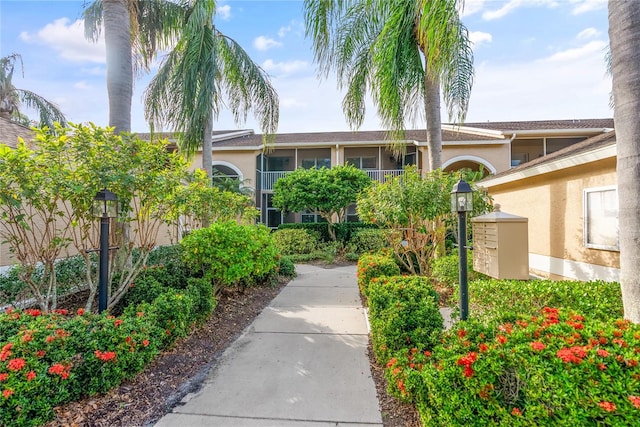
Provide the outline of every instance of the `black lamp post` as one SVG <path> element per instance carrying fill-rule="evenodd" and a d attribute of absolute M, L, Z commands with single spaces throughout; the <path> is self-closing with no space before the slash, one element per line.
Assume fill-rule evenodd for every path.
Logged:
<path fill-rule="evenodd" d="M 112 192 L 104 188 L 98 192 L 94 198 L 93 209 L 94 216 L 100 217 L 101 221 L 100 226 L 99 287 L 98 300 L 98 311 L 102 312 L 107 309 L 108 303 L 108 279 L 109 257 L 109 228 L 111 218 L 117 217 L 117 196 Z"/>
<path fill-rule="evenodd" d="M 468 183 L 461 179 L 453 186 L 451 194 L 451 210 L 458 213 L 458 238 L 459 260 L 459 274 L 460 300 L 461 320 L 467 320 L 468 316 L 468 291 L 467 268 L 467 250 L 466 215 L 473 210 L 473 202 L 472 189 Z"/>

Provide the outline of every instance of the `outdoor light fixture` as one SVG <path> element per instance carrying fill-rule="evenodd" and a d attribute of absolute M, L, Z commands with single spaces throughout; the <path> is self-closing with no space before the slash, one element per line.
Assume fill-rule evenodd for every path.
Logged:
<path fill-rule="evenodd" d="M 108 279 L 109 257 L 109 233 L 110 219 L 118 216 L 118 200 L 116 195 L 105 188 L 99 191 L 94 198 L 93 207 L 93 214 L 101 219 L 100 228 L 99 285 L 98 302 L 98 310 L 101 312 L 107 309 L 108 301 Z"/>
<path fill-rule="evenodd" d="M 467 268 L 467 250 L 466 215 L 473 210 L 473 191 L 470 185 L 461 178 L 453 187 L 451 194 L 451 211 L 458 214 L 458 239 L 459 261 L 459 272 L 460 302 L 461 320 L 467 320 L 468 316 L 468 291 Z"/>

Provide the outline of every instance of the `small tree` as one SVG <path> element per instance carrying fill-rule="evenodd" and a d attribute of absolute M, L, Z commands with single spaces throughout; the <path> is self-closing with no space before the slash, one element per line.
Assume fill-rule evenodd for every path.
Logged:
<path fill-rule="evenodd" d="M 371 180 L 365 172 L 349 165 L 330 168 L 310 169 L 298 169 L 278 180 L 274 185 L 273 205 L 283 211 L 299 212 L 305 210 L 317 212 L 321 217 L 327 220 L 331 238 L 335 241 L 336 237 L 332 224 L 344 222 L 348 206 L 356 202 L 359 193 L 366 188 L 371 185 Z"/>
<path fill-rule="evenodd" d="M 430 261 L 437 256 L 439 248 L 443 247 L 448 226 L 453 226 L 455 219 L 450 210 L 450 191 L 460 176 L 437 170 L 422 177 L 415 167 L 406 167 L 404 175 L 394 177 L 384 183 L 376 183 L 359 197 L 357 206 L 358 214 L 363 221 L 375 223 L 388 230 L 387 236 L 391 247 L 404 267 L 413 274 L 422 275 L 430 275 Z M 485 193 L 475 192 L 474 212 L 478 214 L 488 211 L 489 199 Z"/>

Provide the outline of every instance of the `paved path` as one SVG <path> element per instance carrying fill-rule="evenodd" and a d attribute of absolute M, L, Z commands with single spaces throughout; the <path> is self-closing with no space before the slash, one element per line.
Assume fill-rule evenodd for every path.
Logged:
<path fill-rule="evenodd" d="M 221 426 L 228 427 L 314 427 L 337 426 L 350 427 L 383 426 L 367 355 L 368 329 L 357 286 L 355 266 L 325 268 L 309 265 L 296 265 L 297 278 L 291 281 L 249 327 L 241 337 L 228 348 L 198 393 L 186 397 L 182 403 L 155 425 L 161 427 Z"/>

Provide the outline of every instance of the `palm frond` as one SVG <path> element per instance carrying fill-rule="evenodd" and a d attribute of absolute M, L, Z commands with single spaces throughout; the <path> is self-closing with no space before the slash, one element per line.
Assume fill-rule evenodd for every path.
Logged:
<path fill-rule="evenodd" d="M 35 109 L 39 113 L 40 119 L 39 126 L 46 126 L 53 130 L 54 124 L 56 122 L 63 126 L 66 126 L 66 118 L 60 110 L 57 105 L 47 100 L 41 96 L 31 91 L 16 88 L 15 91 L 21 102 L 26 107 Z"/>

